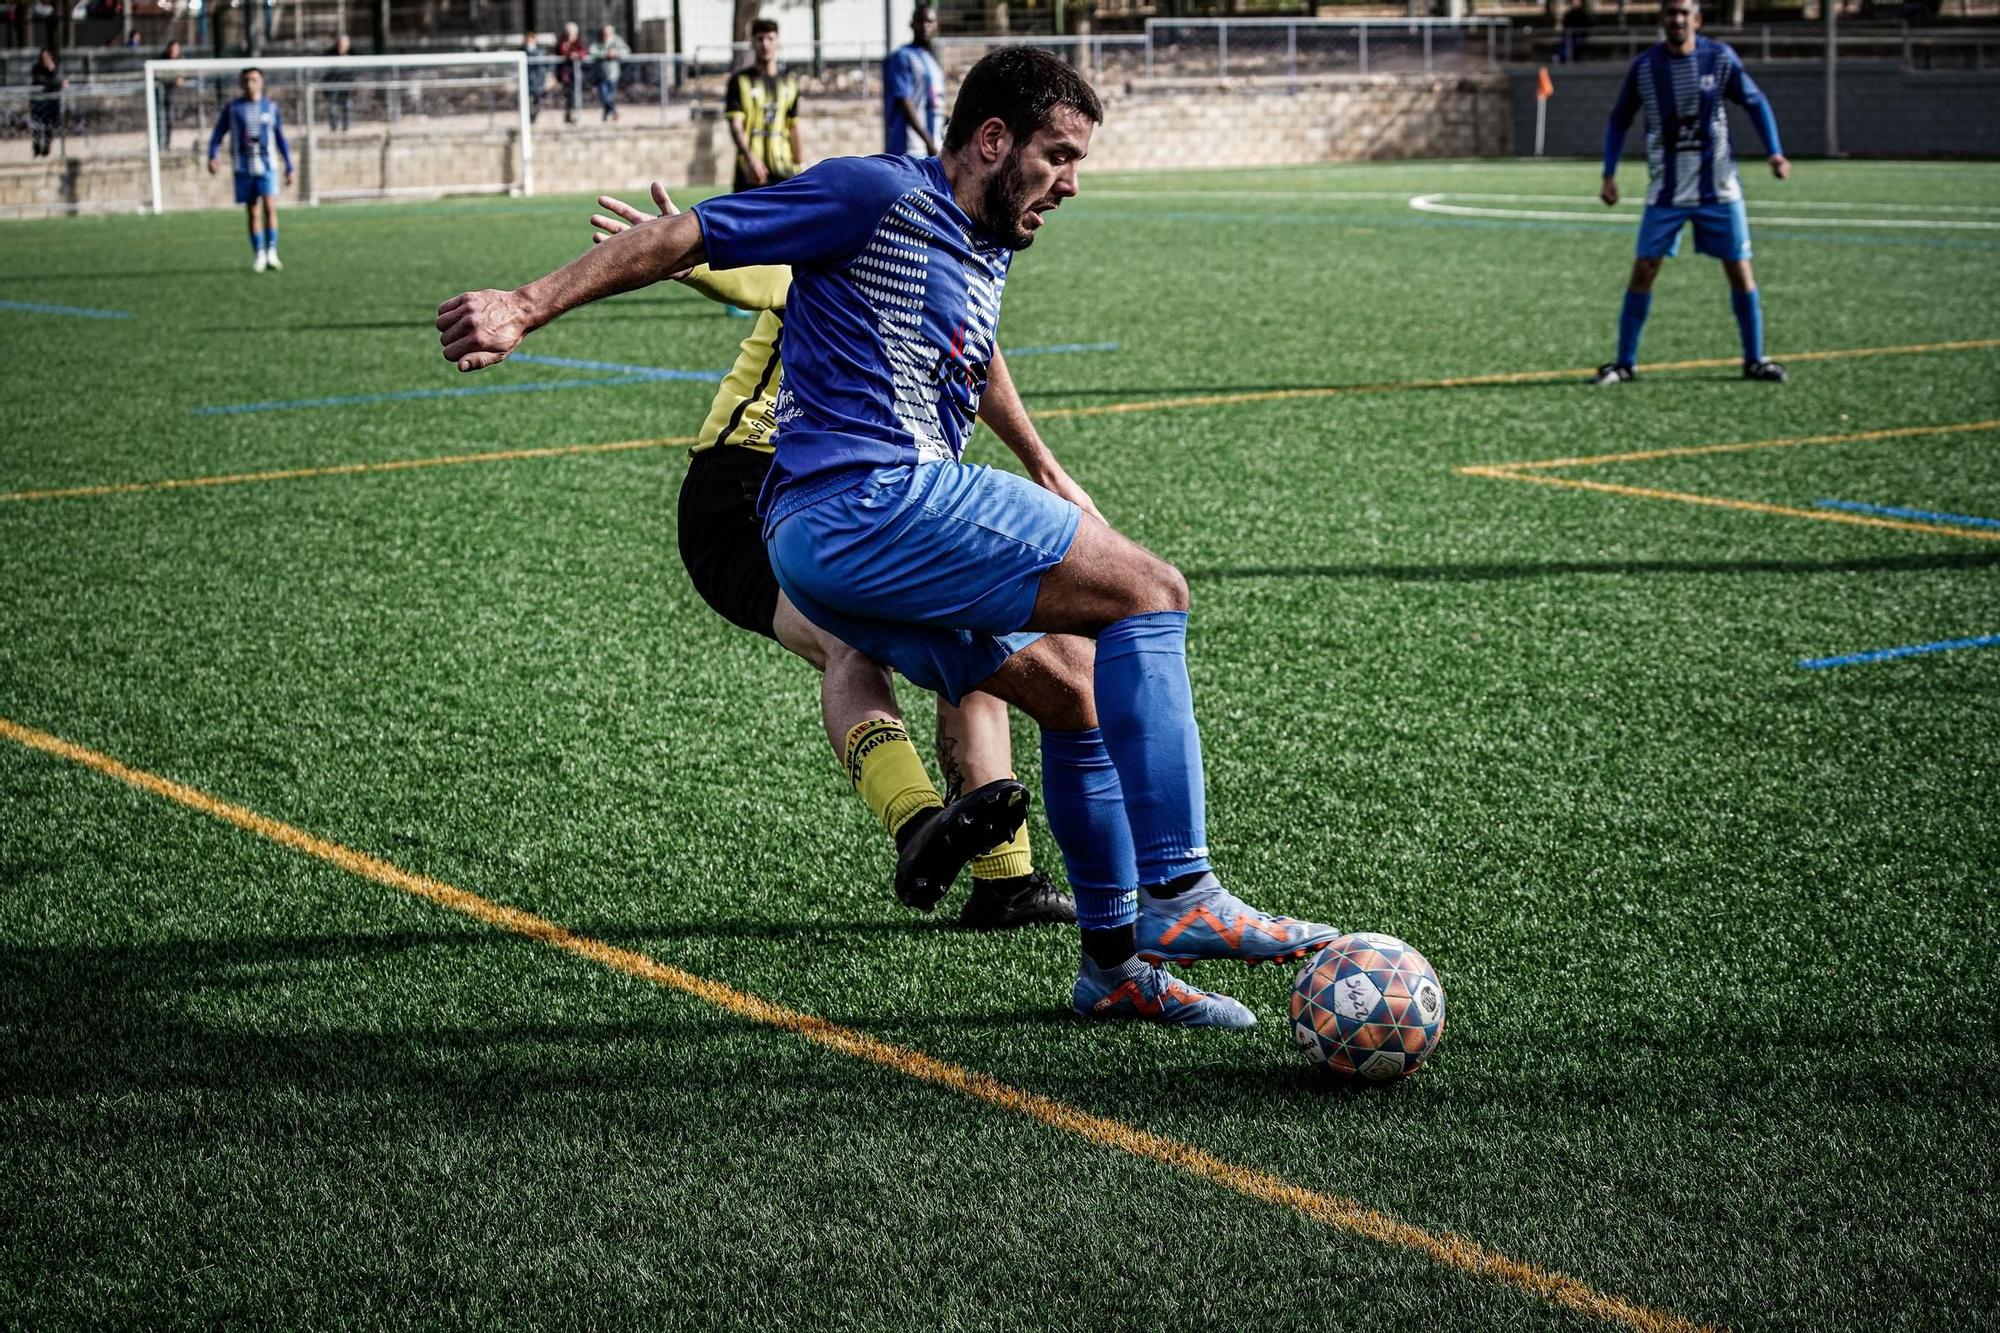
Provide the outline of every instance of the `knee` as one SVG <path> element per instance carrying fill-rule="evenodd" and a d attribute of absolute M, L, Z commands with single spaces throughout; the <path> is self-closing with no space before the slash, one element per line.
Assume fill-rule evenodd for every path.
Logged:
<path fill-rule="evenodd" d="M 1187 612 L 1190 604 L 1189 591 L 1185 576 L 1172 563 L 1150 556 L 1141 570 L 1133 614 L 1156 612 Z"/>
<path fill-rule="evenodd" d="M 1640 260 L 1635 263 L 1629 285 L 1631 290 L 1638 293 L 1649 293 L 1661 268 L 1658 260 Z"/>

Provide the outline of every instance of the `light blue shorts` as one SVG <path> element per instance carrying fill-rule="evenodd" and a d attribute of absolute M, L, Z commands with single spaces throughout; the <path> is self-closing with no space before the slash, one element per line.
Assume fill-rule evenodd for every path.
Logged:
<path fill-rule="evenodd" d="M 274 168 L 264 173 L 234 172 L 235 201 L 239 204 L 248 204 L 262 196 L 277 196 L 280 192 L 278 171 Z"/>
<path fill-rule="evenodd" d="M 767 534 L 767 548 L 777 580 L 797 609 L 819 628 L 955 704 L 1040 635 L 1026 632 L 1044 572 L 1061 561 L 1073 542 L 1081 513 L 1076 505 L 1015 475 L 976 465 L 941 462 L 876 470 L 851 487 L 784 516 Z"/>
<path fill-rule="evenodd" d="M 1684 207 L 1660 205 L 1647 205 L 1637 234 L 1636 257 L 1643 259 L 1673 258 L 1678 255 L 1681 231 L 1688 222 L 1694 223 L 1696 252 L 1721 260 L 1749 260 L 1752 256 L 1745 204 L 1740 198 L 1730 202 Z"/>

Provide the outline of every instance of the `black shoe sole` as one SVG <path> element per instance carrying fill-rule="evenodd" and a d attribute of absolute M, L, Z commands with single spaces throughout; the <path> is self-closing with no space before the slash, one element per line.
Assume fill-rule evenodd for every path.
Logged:
<path fill-rule="evenodd" d="M 958 923 L 961 928 L 977 931 L 999 931 L 1043 925 L 1075 925 L 1077 920 L 1074 900 L 1067 895 L 1052 890 L 1031 895 L 1024 901 L 1010 901 L 998 906 L 970 898 L 961 912 Z"/>
<path fill-rule="evenodd" d="M 1029 792 L 1018 780 L 1002 779 L 972 790 L 931 818 L 899 855 L 895 879 L 895 894 L 904 907 L 927 912 L 937 906 L 968 861 L 1011 839 L 1028 817 Z"/>

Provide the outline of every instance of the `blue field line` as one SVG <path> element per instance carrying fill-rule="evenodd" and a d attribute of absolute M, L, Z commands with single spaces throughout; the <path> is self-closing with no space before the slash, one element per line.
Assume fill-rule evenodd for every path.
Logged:
<path fill-rule="evenodd" d="M 1934 522 L 1993 528 L 2000 528 L 2000 519 L 1924 510 L 1910 507 L 1884 506 L 1855 501 L 1822 497 L 1814 501 L 1815 506 L 1872 514 L 1924 520 Z"/>
<path fill-rule="evenodd" d="M 1015 357 L 1069 353 L 1112 352 L 1120 350 L 1121 343 L 1113 342 L 1073 343 L 1001 349 L 1006 357 Z"/>
<path fill-rule="evenodd" d="M 136 315 L 130 312 L 6 300 L 0 300 L 0 309 L 34 313 L 101 319 L 135 319 Z"/>
<path fill-rule="evenodd" d="M 726 373 L 658 368 L 543 356 L 515 354 L 508 361 L 619 373 L 588 378 L 518 383 L 485 383 L 446 388 L 424 388 L 377 393 L 194 407 L 190 414 L 199 416 L 230 415 L 362 405 L 387 402 L 616 387 L 673 380 L 719 383 Z"/>
<path fill-rule="evenodd" d="M 1896 647 L 1831 657 L 1799 659 L 1795 665 L 1805 669 L 1814 670 L 1869 663 L 1954 650 L 2000 647 L 2000 634 Z"/>
<path fill-rule="evenodd" d="M 472 385 L 450 388 L 414 389 L 382 393 L 198 407 L 191 409 L 191 414 L 199 416 L 226 415 L 358 405 L 397 401 L 458 398 L 499 394 L 511 394 L 574 389 L 593 389 L 656 382 L 659 377 L 649 374 L 590 379 Z"/>
<path fill-rule="evenodd" d="M 514 353 L 506 359 L 512 363 L 523 363 L 575 369 L 609 372 L 665 380 L 682 380 L 718 382 L 724 377 L 724 372 L 695 371 L 659 368 L 637 365 L 541 355 Z"/>

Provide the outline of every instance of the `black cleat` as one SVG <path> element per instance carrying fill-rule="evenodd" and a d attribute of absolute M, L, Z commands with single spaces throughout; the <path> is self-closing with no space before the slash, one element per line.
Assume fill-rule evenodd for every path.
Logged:
<path fill-rule="evenodd" d="M 974 878 L 972 892 L 961 910 L 958 923 L 961 927 L 974 930 L 1003 930 L 1045 924 L 1073 925 L 1077 921 L 1075 902 L 1071 894 L 1055 886 L 1044 873 L 1036 871 L 1023 876 L 994 880 Z"/>
<path fill-rule="evenodd" d="M 1001 779 L 981 786 L 932 814 L 915 817 L 924 821 L 908 839 L 901 839 L 894 884 L 897 898 L 904 906 L 921 911 L 931 911 L 970 860 L 1010 840 L 1027 818 L 1029 797 L 1026 787 L 1012 779 Z"/>
<path fill-rule="evenodd" d="M 1595 387 L 1610 387 L 1633 380 L 1637 377 L 1632 366 L 1614 362 L 1600 365 L 1591 382 Z"/>
<path fill-rule="evenodd" d="M 1755 362 L 1745 361 L 1743 370 L 1744 378 L 1751 380 L 1778 383 L 1788 382 L 1788 372 L 1781 364 L 1769 358 Z"/>

